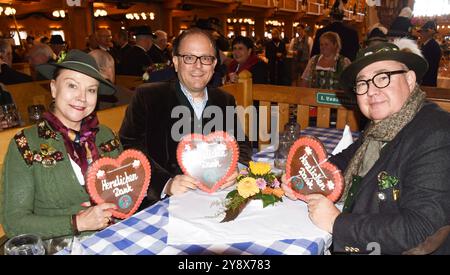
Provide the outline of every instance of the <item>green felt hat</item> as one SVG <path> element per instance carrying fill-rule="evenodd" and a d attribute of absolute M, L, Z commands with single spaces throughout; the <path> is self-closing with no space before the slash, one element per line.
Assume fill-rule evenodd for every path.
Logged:
<path fill-rule="evenodd" d="M 111 95 L 115 93 L 115 88 L 113 84 L 107 80 L 100 74 L 98 66 L 94 58 L 88 54 L 79 50 L 75 49 L 69 51 L 66 55 L 62 57 L 55 63 L 49 63 L 38 65 L 35 69 L 48 79 L 53 79 L 55 71 L 60 68 L 72 70 L 82 73 L 98 80 L 100 84 L 99 87 L 99 94 L 106 95 Z"/>

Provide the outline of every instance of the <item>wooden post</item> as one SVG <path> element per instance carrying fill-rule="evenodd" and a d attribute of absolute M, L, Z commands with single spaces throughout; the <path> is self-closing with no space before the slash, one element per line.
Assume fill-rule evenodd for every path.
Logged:
<path fill-rule="evenodd" d="M 68 11 L 67 16 L 64 23 L 64 32 L 66 37 L 66 41 L 70 41 L 70 48 L 84 49 L 86 47 L 85 38 L 95 30 L 94 25 L 92 9 L 93 9 L 93 2 L 88 3 L 88 1 L 82 1 L 82 5 L 78 7 L 79 6 L 67 6 Z"/>
<path fill-rule="evenodd" d="M 263 17 L 256 17 L 255 20 L 255 37 L 260 38 L 258 39 L 262 39 L 264 38 L 265 28 L 265 18 Z"/>

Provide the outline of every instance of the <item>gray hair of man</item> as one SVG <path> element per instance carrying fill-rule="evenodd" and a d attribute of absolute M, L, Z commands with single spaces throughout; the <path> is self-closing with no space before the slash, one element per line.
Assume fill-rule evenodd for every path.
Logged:
<path fill-rule="evenodd" d="M 52 57 L 53 59 L 53 54 L 54 54 L 51 48 L 51 47 L 46 44 L 41 43 L 37 43 L 31 48 L 27 54 L 27 57 L 29 62 L 31 66 L 38 66 L 36 65 L 47 63 Z"/>
<path fill-rule="evenodd" d="M 89 52 L 89 54 L 94 58 L 99 68 L 100 73 L 105 79 L 111 81 L 109 82 L 115 83 L 115 63 L 113 57 L 107 52 L 103 50 L 99 49 L 96 49 Z"/>
<path fill-rule="evenodd" d="M 153 33 L 156 35 L 156 38 L 154 39 L 154 43 L 161 49 L 165 49 L 165 48 L 167 45 L 167 33 L 165 31 L 161 30 L 157 30 Z M 163 45 L 163 43 L 165 39 L 165 43 Z"/>
<path fill-rule="evenodd" d="M 9 66 L 13 65 L 12 64 L 12 48 L 10 39 L 0 39 L 0 61 L 5 63 Z"/>

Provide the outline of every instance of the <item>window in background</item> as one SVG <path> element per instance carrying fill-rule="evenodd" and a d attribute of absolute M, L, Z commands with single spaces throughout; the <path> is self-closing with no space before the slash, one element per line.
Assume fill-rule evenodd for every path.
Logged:
<path fill-rule="evenodd" d="M 25 40 L 27 36 L 27 32 L 25 31 L 19 31 L 20 38 L 19 40 L 19 37 L 17 33 L 17 31 L 11 31 L 12 38 L 14 39 L 14 45 L 18 46 L 22 44 L 20 44 L 20 39 L 24 40 Z"/>
<path fill-rule="evenodd" d="M 439 15 L 450 14 L 450 1 L 448 0 L 432 0 L 434 1 L 426 0 L 415 0 L 415 2 L 413 10 L 413 15 L 416 16 L 429 16 L 427 17 Z"/>

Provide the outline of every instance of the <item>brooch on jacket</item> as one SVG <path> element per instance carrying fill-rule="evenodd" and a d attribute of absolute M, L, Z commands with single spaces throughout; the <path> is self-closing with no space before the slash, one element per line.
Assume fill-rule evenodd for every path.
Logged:
<path fill-rule="evenodd" d="M 41 144 L 40 147 L 40 152 L 35 152 L 33 159 L 36 162 L 41 162 L 43 166 L 47 168 L 51 167 L 55 165 L 57 161 L 61 161 L 63 160 L 63 156 L 62 152 L 58 151 L 54 148 L 47 144 Z"/>
<path fill-rule="evenodd" d="M 398 178 L 394 176 L 390 176 L 386 171 L 383 171 L 378 174 L 378 186 L 380 191 L 378 193 L 378 198 L 382 201 L 386 200 L 386 195 L 385 193 L 387 189 L 392 188 L 392 192 L 394 201 L 398 200 L 400 194 L 400 190 L 396 188 L 397 184 L 398 184 L 399 180 Z"/>

